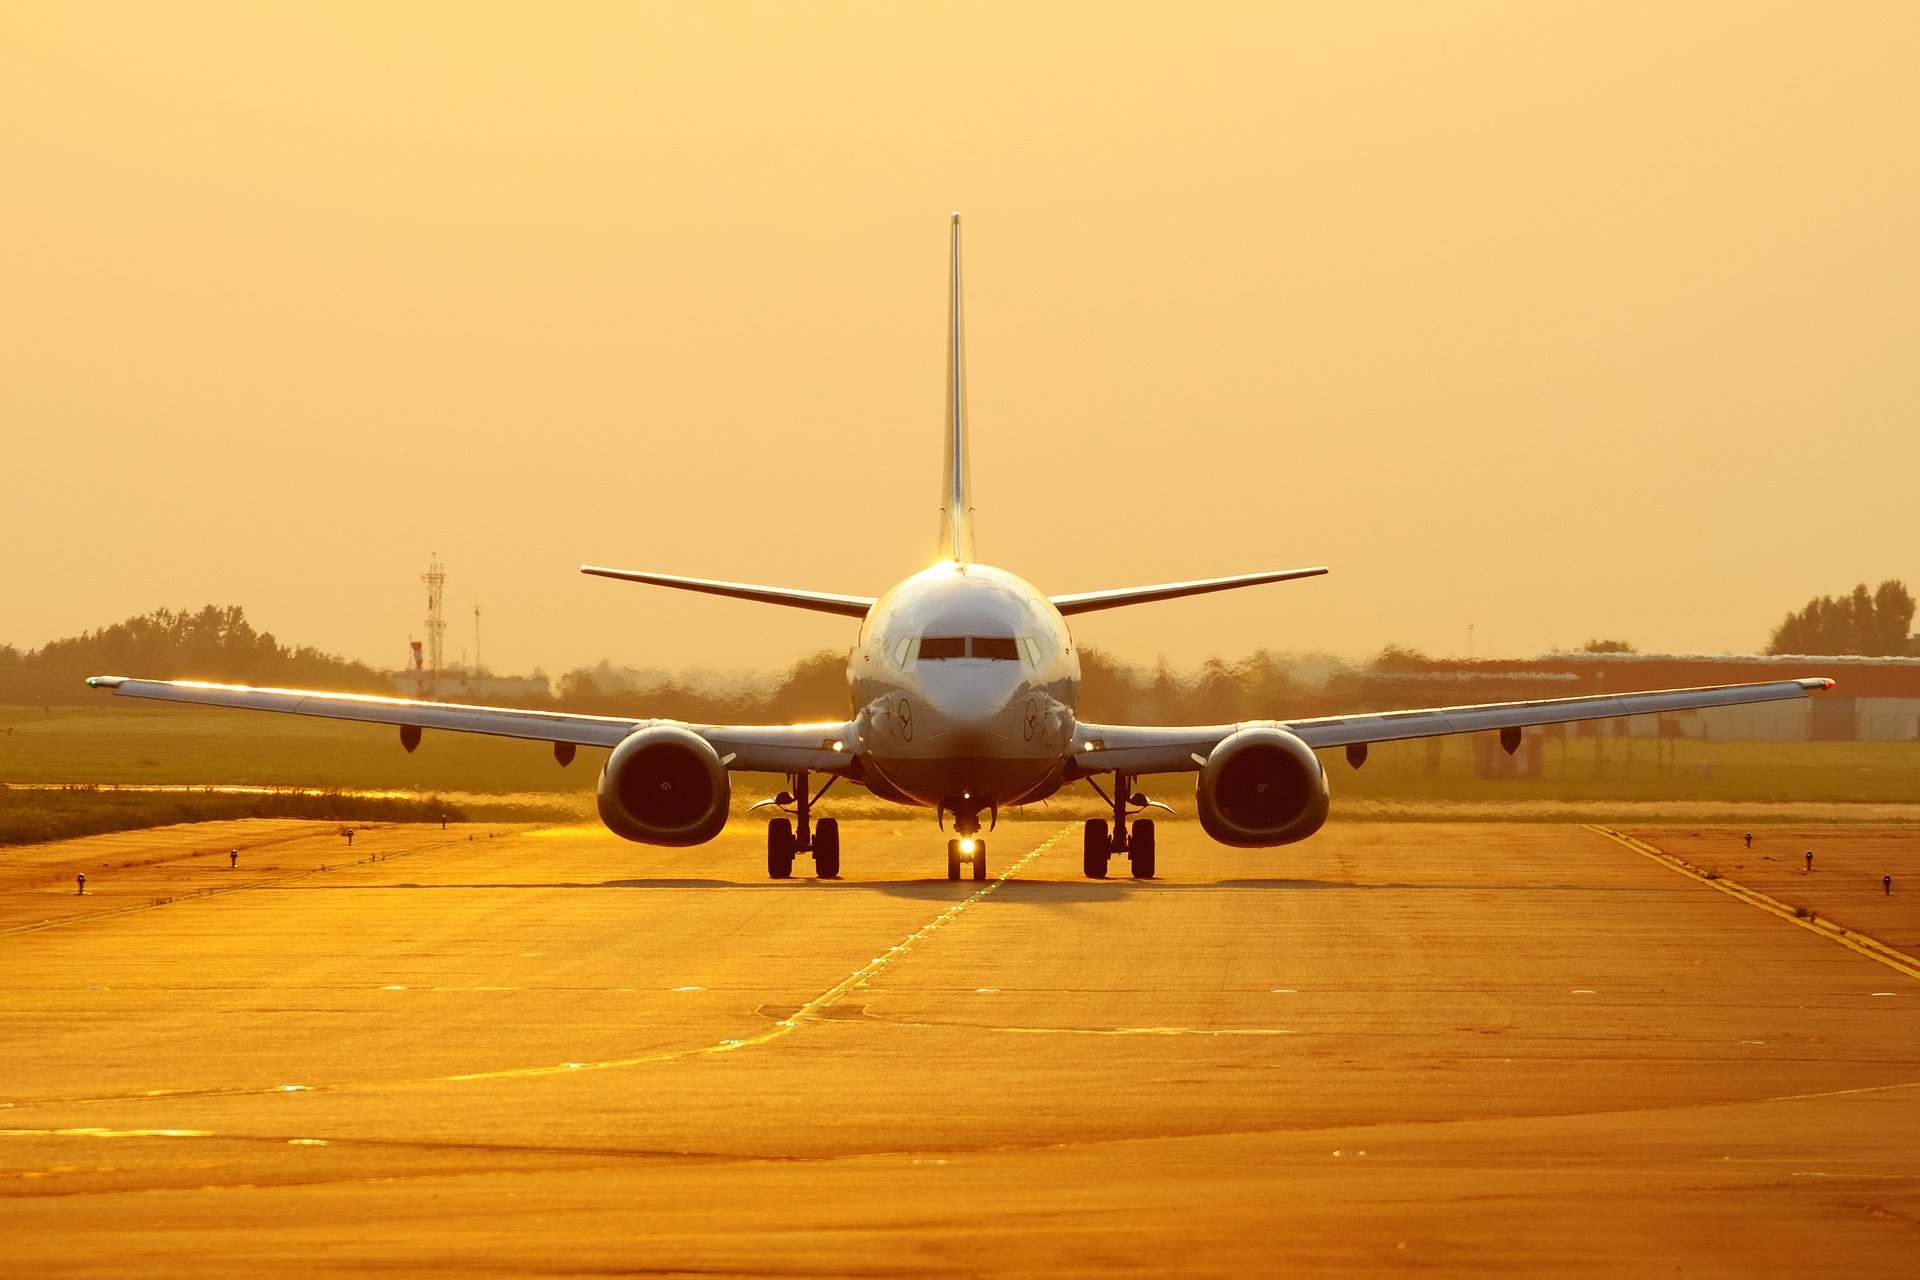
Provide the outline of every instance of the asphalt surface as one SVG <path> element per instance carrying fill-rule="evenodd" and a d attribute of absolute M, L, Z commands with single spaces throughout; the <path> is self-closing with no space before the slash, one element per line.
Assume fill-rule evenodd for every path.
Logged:
<path fill-rule="evenodd" d="M 767 882 L 760 834 L 745 825 L 690 851 L 633 847 L 593 829 L 362 828 L 351 851 L 329 823 L 218 824 L 0 852 L 0 1275 L 660 1275 L 1293 1274 L 1733 1275 L 1920 1274 L 1920 979 L 1579 825 L 1339 823 L 1289 850 L 1228 851 L 1185 822 L 1161 825 L 1159 881 L 1084 881 L 1075 828 L 1006 824 L 989 839 L 993 881 L 950 883 L 931 823 L 847 823 L 842 881 Z M 1853 845 L 1862 875 L 1897 853 Z"/>

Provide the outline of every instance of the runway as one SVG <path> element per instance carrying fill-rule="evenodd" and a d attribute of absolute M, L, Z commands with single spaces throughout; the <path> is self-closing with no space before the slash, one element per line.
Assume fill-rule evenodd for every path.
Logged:
<path fill-rule="evenodd" d="M 1913 1274 L 1920 1254 L 1920 981 L 1578 825 L 1339 823 L 1287 850 L 1229 851 L 1186 822 L 1161 826 L 1160 880 L 1086 882 L 1071 824 L 1005 823 L 990 839 L 991 881 L 950 883 L 931 822 L 849 821 L 842 881 L 766 881 L 759 828 L 736 824 L 713 844 L 680 851 L 631 846 L 592 828 L 370 827 L 348 849 L 332 823 L 217 824 L 0 852 L 5 1020 L 0 1042 L 0 1227 L 9 1274 L 965 1275 L 1038 1273 L 1687 1275 Z"/>

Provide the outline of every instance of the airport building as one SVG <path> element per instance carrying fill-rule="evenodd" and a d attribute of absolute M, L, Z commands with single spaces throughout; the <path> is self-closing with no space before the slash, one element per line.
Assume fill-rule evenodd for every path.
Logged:
<path fill-rule="evenodd" d="M 1365 696 L 1380 706 L 1433 706 L 1583 696 L 1824 676 L 1837 681 L 1834 690 L 1810 698 L 1567 726 L 1565 732 L 1581 736 L 1677 737 L 1698 740 L 1851 741 L 1920 741 L 1920 657 L 1763 656 L 1555 653 L 1528 659 L 1473 660 L 1413 659 L 1367 673 Z"/>

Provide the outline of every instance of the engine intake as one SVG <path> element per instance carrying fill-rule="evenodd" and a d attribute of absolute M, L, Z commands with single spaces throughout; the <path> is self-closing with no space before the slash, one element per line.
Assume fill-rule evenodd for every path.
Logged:
<path fill-rule="evenodd" d="M 1231 734 L 1214 748 L 1200 772 L 1197 787 L 1197 805 L 1202 826 L 1215 841 L 1237 847 L 1269 847 L 1300 841 L 1314 834 L 1327 820 L 1331 796 L 1324 771 L 1313 751 L 1299 737 L 1274 727 L 1248 727 Z"/>
<path fill-rule="evenodd" d="M 606 827 L 627 840 L 666 846 L 687 846 L 703 843 L 719 833 L 728 819 L 730 788 L 727 772 L 711 744 L 682 725 L 656 725 L 636 730 L 616 746 L 601 771 L 597 786 L 598 811 Z"/>

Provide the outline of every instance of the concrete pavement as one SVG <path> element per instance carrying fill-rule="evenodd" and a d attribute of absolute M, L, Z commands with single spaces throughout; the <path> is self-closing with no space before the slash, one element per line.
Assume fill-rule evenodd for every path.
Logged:
<path fill-rule="evenodd" d="M 1423 1273 L 1800 1275 L 1856 1267 L 1900 1275 L 1920 1250 L 1920 983 L 1572 825 L 1335 823 L 1310 843 L 1270 852 L 1221 849 L 1188 822 L 1161 826 L 1160 881 L 1085 882 L 1071 825 L 1010 822 L 989 838 L 994 882 L 947 882 L 938 832 L 907 817 L 844 825 L 844 880 L 767 882 L 759 830 L 744 825 L 695 850 L 639 848 L 589 828 L 368 830 L 344 863 L 334 833 L 268 822 L 280 877 L 142 909 L 172 842 L 208 844 L 192 827 L 145 835 L 146 855 L 105 876 L 134 909 L 0 935 L 0 1237 L 20 1274 L 724 1274 Z M 40 891 L 28 877 L 7 881 L 9 921 Z"/>

